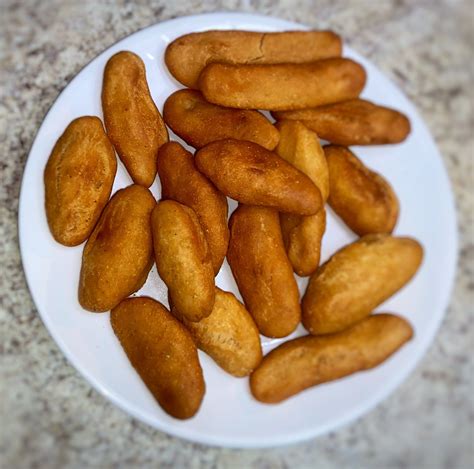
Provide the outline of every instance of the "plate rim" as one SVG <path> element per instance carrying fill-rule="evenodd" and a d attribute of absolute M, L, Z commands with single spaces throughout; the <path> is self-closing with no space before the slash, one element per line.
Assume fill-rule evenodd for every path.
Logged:
<path fill-rule="evenodd" d="M 318 437 L 331 431 L 336 431 L 346 425 L 359 419 L 385 400 L 408 378 L 426 355 L 436 336 L 449 308 L 456 279 L 459 253 L 459 227 L 453 187 L 445 162 L 433 136 L 417 108 L 400 87 L 375 64 L 370 60 L 350 47 L 344 46 L 354 52 L 380 71 L 386 80 L 403 95 L 419 118 L 419 123 L 430 138 L 442 168 L 449 190 L 445 197 L 453 216 L 453 221 L 450 238 L 452 255 L 452 261 L 445 271 L 445 277 L 450 281 L 442 302 L 442 312 L 432 330 L 427 333 L 417 358 L 404 368 L 400 375 L 363 405 L 355 406 L 353 410 L 343 417 L 324 426 L 315 427 L 285 436 L 260 438 L 256 441 L 238 437 L 216 436 L 203 436 L 199 433 L 184 426 L 169 426 L 166 422 L 153 419 L 141 412 L 133 405 L 124 402 L 114 394 L 110 392 L 83 367 L 77 363 L 59 334 L 54 333 L 48 317 L 42 313 L 37 304 L 26 265 L 27 261 L 23 254 L 24 237 L 23 220 L 25 192 L 24 177 L 31 161 L 30 157 L 38 138 L 56 103 L 67 88 L 76 80 L 83 70 L 109 50 L 123 41 L 159 25 L 177 23 L 182 21 L 197 20 L 224 17 L 227 22 L 232 16 L 234 21 L 259 20 L 263 21 L 270 20 L 285 23 L 287 28 L 310 29 L 308 25 L 270 15 L 238 12 L 217 11 L 215 12 L 181 16 L 151 24 L 119 39 L 98 53 L 74 74 L 53 101 L 42 119 L 29 150 L 22 174 L 18 201 L 18 222 L 17 231 L 20 257 L 27 287 L 36 310 L 49 334 L 69 363 L 93 388 L 128 415 L 164 433 L 193 442 L 215 447 L 242 448 L 269 448 L 294 444 Z"/>

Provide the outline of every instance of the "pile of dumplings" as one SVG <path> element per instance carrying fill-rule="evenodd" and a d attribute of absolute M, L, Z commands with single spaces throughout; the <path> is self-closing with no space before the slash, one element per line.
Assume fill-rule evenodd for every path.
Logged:
<path fill-rule="evenodd" d="M 205 394 L 205 384 L 197 349 L 204 351 L 225 371 L 237 377 L 249 377 L 251 395 L 262 403 L 278 403 L 312 386 L 379 365 L 412 337 L 414 331 L 406 319 L 391 313 L 372 314 L 373 310 L 409 282 L 422 263 L 423 249 L 415 239 L 391 235 L 399 216 L 399 202 L 393 189 L 384 177 L 368 168 L 348 147 L 354 145 L 396 144 L 410 135 L 410 121 L 400 112 L 360 99 L 367 77 L 363 66 L 342 56 L 342 39 L 331 31 L 292 31 L 268 33 L 229 30 L 190 33 L 169 43 L 163 58 L 172 76 L 186 88 L 174 92 L 165 102 L 162 117 L 150 94 L 144 62 L 134 52 L 122 51 L 110 57 L 104 69 L 102 92 L 103 125 L 99 117 L 85 116 L 72 120 L 55 144 L 44 171 L 46 216 L 54 240 L 68 247 L 84 244 L 78 292 L 79 304 L 89 312 L 110 312 L 110 323 L 129 360 L 161 407 L 176 419 L 188 419 L 197 413 Z M 320 264 L 321 244 L 326 228 L 326 203 L 359 238 Z M 168 289 L 169 308 L 150 297 L 130 296 L 144 286 L 153 263 Z M 244 302 L 217 287 L 214 280 L 226 258 Z M 290 335 L 302 323 L 309 335 L 285 342 L 263 357 L 260 336 L 280 338 Z M 117 153 L 134 183 L 111 195 L 117 164 Z M 295 275 L 309 278 L 308 288 L 300 301 Z M 197 152 L 193 155 L 178 142 L 170 141 L 167 126 Z M 161 184 L 161 199 L 157 202 L 149 189 L 158 174 Z M 240 203 L 228 219 L 228 197 Z M 270 111 L 276 122 L 270 121 L 260 110 Z M 320 138 L 330 143 L 322 148 Z"/>

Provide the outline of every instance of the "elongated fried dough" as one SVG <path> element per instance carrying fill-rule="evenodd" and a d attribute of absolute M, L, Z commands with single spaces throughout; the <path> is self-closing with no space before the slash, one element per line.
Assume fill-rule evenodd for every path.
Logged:
<path fill-rule="evenodd" d="M 310 387 L 326 382 L 338 379 L 354 373 L 372 368 L 383 362 L 396 351 L 413 336 L 413 329 L 405 319 L 391 314 L 376 314 L 341 332 L 321 337 L 307 336 L 295 339 L 284 343 L 265 356 L 261 364 L 250 376 L 250 386 L 252 394 L 257 400 L 267 403 L 278 403 Z"/>
<path fill-rule="evenodd" d="M 149 187 L 155 179 L 156 171 L 156 156 L 159 147 L 168 140 L 168 132 L 161 116 L 151 96 L 147 83 L 145 66 L 141 58 L 132 52 L 122 51 L 114 55 L 108 60 L 104 72 L 102 92 L 102 105 L 107 133 L 126 168 L 135 183 Z"/>
<path fill-rule="evenodd" d="M 89 236 L 110 196 L 117 166 L 115 154 L 113 147 L 104 131 L 101 121 L 98 117 L 85 116 L 76 119 L 71 122 L 56 143 L 48 160 L 44 173 L 46 215 L 51 232 L 56 241 L 67 246 L 75 246 L 85 241 Z"/>
<path fill-rule="evenodd" d="M 282 239 L 277 211 L 264 207 L 239 205 L 232 215 L 230 221 L 230 228 L 231 234 L 227 256 L 228 261 L 247 308 L 252 315 L 261 333 L 269 337 L 284 337 L 291 333 L 297 326 L 300 321 L 299 293 L 292 269 L 285 252 Z"/>
<path fill-rule="evenodd" d="M 142 287 L 146 280 L 153 263 L 153 250 L 150 220 L 151 213 L 155 205 L 155 201 L 150 191 L 142 186 L 132 185 L 115 193 L 106 206 L 97 224 L 84 247 L 79 285 L 79 301 L 82 307 L 91 311 L 107 311 L 114 307 L 122 300 Z"/>
<path fill-rule="evenodd" d="M 323 206 L 315 215 L 307 216 L 301 216 L 289 214 L 280 214 L 280 221 L 283 239 L 286 251 L 291 264 L 295 273 L 302 277 L 312 275 L 319 265 L 321 254 L 321 247 L 322 239 L 326 229 L 326 211 Z"/>
<path fill-rule="evenodd" d="M 182 319 L 184 324 L 191 333 L 197 346 L 213 358 L 219 366 L 232 375 L 239 377 L 247 376 L 257 367 L 262 358 L 262 353 L 259 332 L 252 317 L 241 302 L 231 293 L 216 288 L 216 297 L 214 306 L 210 315 L 198 322 L 193 322 L 185 320 L 176 309 L 172 308 L 173 314 Z"/>
<path fill-rule="evenodd" d="M 192 88 L 197 88 L 199 75 L 204 67 L 209 63 L 215 62 L 226 63 L 297 63 L 310 62 L 325 58 L 340 56 L 342 51 L 342 41 L 338 35 L 330 31 L 291 31 L 270 33 L 242 31 L 211 31 L 192 33 L 179 37 L 169 44 L 165 53 L 165 62 L 172 75 L 185 86 Z"/>
<path fill-rule="evenodd" d="M 158 172 L 161 181 L 163 198 L 175 200 L 193 209 L 197 216 L 205 235 L 209 248 L 215 275 L 219 272 L 227 251 L 229 233 L 227 221 L 228 207 L 226 198 L 195 166 L 193 156 L 177 142 L 170 142 L 163 145 L 158 152 L 157 164 Z"/>
<path fill-rule="evenodd" d="M 310 177 L 319 189 L 324 201 L 328 198 L 329 184 L 328 170 L 325 156 L 317 135 L 298 121 L 282 121 L 277 124 L 282 136 L 275 152 L 280 156 L 301 171 Z M 290 214 L 280 214 L 280 219 L 283 237 L 288 256 L 295 272 L 301 276 L 311 275 L 317 268 L 320 262 L 321 244 L 326 226 L 326 214 L 323 206 L 315 215 L 303 217 Z"/>
<path fill-rule="evenodd" d="M 274 117 L 278 120 L 284 119 L 301 121 L 309 128 L 313 130 L 322 138 L 332 143 L 346 146 L 355 145 L 370 145 L 398 143 L 406 139 L 410 132 L 410 121 L 405 115 L 395 110 L 360 99 L 351 100 L 309 109 L 277 112 L 273 113 Z"/>
<path fill-rule="evenodd" d="M 316 272 L 311 278 L 302 301 L 303 324 L 310 333 L 316 335 L 340 331 L 369 315 L 376 307 L 399 290 L 415 275 L 422 261 L 423 251 L 421 245 L 414 239 L 390 236 L 385 233 L 365 236 L 338 251 L 324 264 Z"/>
<path fill-rule="evenodd" d="M 207 65 L 202 72 L 199 79 L 199 87 L 207 101 L 224 106 L 247 109 L 286 110 L 307 108 L 352 99 L 358 97 L 366 82 L 366 73 L 362 66 L 350 59 L 338 58 L 332 58 L 310 63 L 298 64 L 256 65 L 235 65 L 215 63 Z"/>
<path fill-rule="evenodd" d="M 205 391 L 205 385 L 202 371 L 199 361 L 196 347 L 191 336 L 184 326 L 172 316 L 164 306 L 151 298 L 141 297 L 125 299 L 112 310 L 110 318 L 112 327 L 131 363 L 162 408 L 169 414 L 178 419 L 186 419 L 195 415 L 201 404 Z"/>
<path fill-rule="evenodd" d="M 193 321 L 198 321 L 210 314 L 214 305 L 215 295 L 214 273 L 208 246 L 203 231 L 196 215 L 192 209 L 172 200 L 166 200 L 158 203 L 152 213 L 151 221 L 155 259 L 159 275 L 167 285 L 173 303 L 181 314 L 187 319 Z"/>
<path fill-rule="evenodd" d="M 299 122 L 291 121 L 281 121 L 276 125 L 281 135 L 280 141 L 275 151 L 278 155 L 310 178 L 320 191 L 323 201 L 327 200 L 329 193 L 329 177 L 325 154 L 320 142 L 317 134 L 307 128 Z"/>
<path fill-rule="evenodd" d="M 398 200 L 390 184 L 379 174 L 369 169 L 346 147 L 331 145 L 325 147 L 324 151 L 327 157 L 329 172 L 330 189 L 329 204 L 333 209 L 352 230 L 360 236 L 373 233 L 388 233 L 392 232 L 397 221 L 399 212 Z"/>
<path fill-rule="evenodd" d="M 304 174 L 275 154 L 252 142 L 229 139 L 211 143 L 199 150 L 195 157 L 196 167 L 211 180 L 222 193 L 244 204 L 266 206 L 274 208 L 282 212 L 303 215 L 310 215 L 315 213 L 321 208 L 322 203 L 320 191 L 310 179 Z"/>
<path fill-rule="evenodd" d="M 241 110 L 223 107 L 207 102 L 198 91 L 186 89 L 177 91 L 170 96 L 165 103 L 163 112 L 164 120 L 171 129 L 188 144 L 198 149 L 213 141 L 229 138 L 252 141 L 269 150 L 273 150 L 279 141 L 279 134 L 276 128 L 258 111 L 250 110 Z"/>

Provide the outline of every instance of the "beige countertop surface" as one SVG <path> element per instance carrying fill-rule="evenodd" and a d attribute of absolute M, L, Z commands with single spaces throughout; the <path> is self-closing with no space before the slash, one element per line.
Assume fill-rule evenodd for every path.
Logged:
<path fill-rule="evenodd" d="M 1 0 L 0 5 L 0 269 L 0 468 L 128 467 L 197 468 L 431 468 L 467 469 L 473 462 L 473 334 L 472 321 L 474 298 L 473 168 L 474 152 L 473 90 L 474 5 L 472 0 L 363 0 L 343 1 L 239 0 L 143 1 Z M 434 343 L 412 376 L 371 413 L 338 431 L 298 445 L 266 450 L 233 450 L 207 447 L 173 438 L 133 419 L 104 399 L 70 366 L 45 329 L 28 292 L 20 262 L 17 234 L 18 197 L 24 164 L 37 129 L 53 101 L 75 74 L 102 50 L 127 35 L 156 22 L 188 14 L 226 10 L 257 12 L 305 23 L 313 27 L 335 29 L 356 50 L 369 58 L 402 88 L 419 109 L 440 147 L 456 198 L 460 238 L 460 255 L 456 282 L 449 310 Z"/>

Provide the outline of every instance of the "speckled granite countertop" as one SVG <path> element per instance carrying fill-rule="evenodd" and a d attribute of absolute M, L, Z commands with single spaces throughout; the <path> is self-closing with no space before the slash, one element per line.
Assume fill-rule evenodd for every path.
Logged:
<path fill-rule="evenodd" d="M 0 4 L 0 168 L 1 174 L 0 197 L 0 468 L 120 466 L 277 468 L 304 467 L 394 468 L 398 467 L 467 469 L 473 462 L 473 402 L 472 324 L 474 280 L 473 179 L 474 124 L 472 110 L 472 50 L 474 43 L 474 6 L 471 0 L 360 0 L 346 1 L 236 0 L 144 1 L 2 0 Z M 351 46 L 374 61 L 415 102 L 433 132 L 444 158 L 456 195 L 460 232 L 460 261 L 456 285 L 447 317 L 433 345 L 417 370 L 389 399 L 368 415 L 340 431 L 300 445 L 264 451 L 225 450 L 196 445 L 165 435 L 129 417 L 92 389 L 66 361 L 41 322 L 26 288 L 17 245 L 17 209 L 21 177 L 26 157 L 38 127 L 51 104 L 70 79 L 99 52 L 126 35 L 158 21 L 182 15 L 218 10 L 237 10 L 263 13 L 339 31 Z"/>

